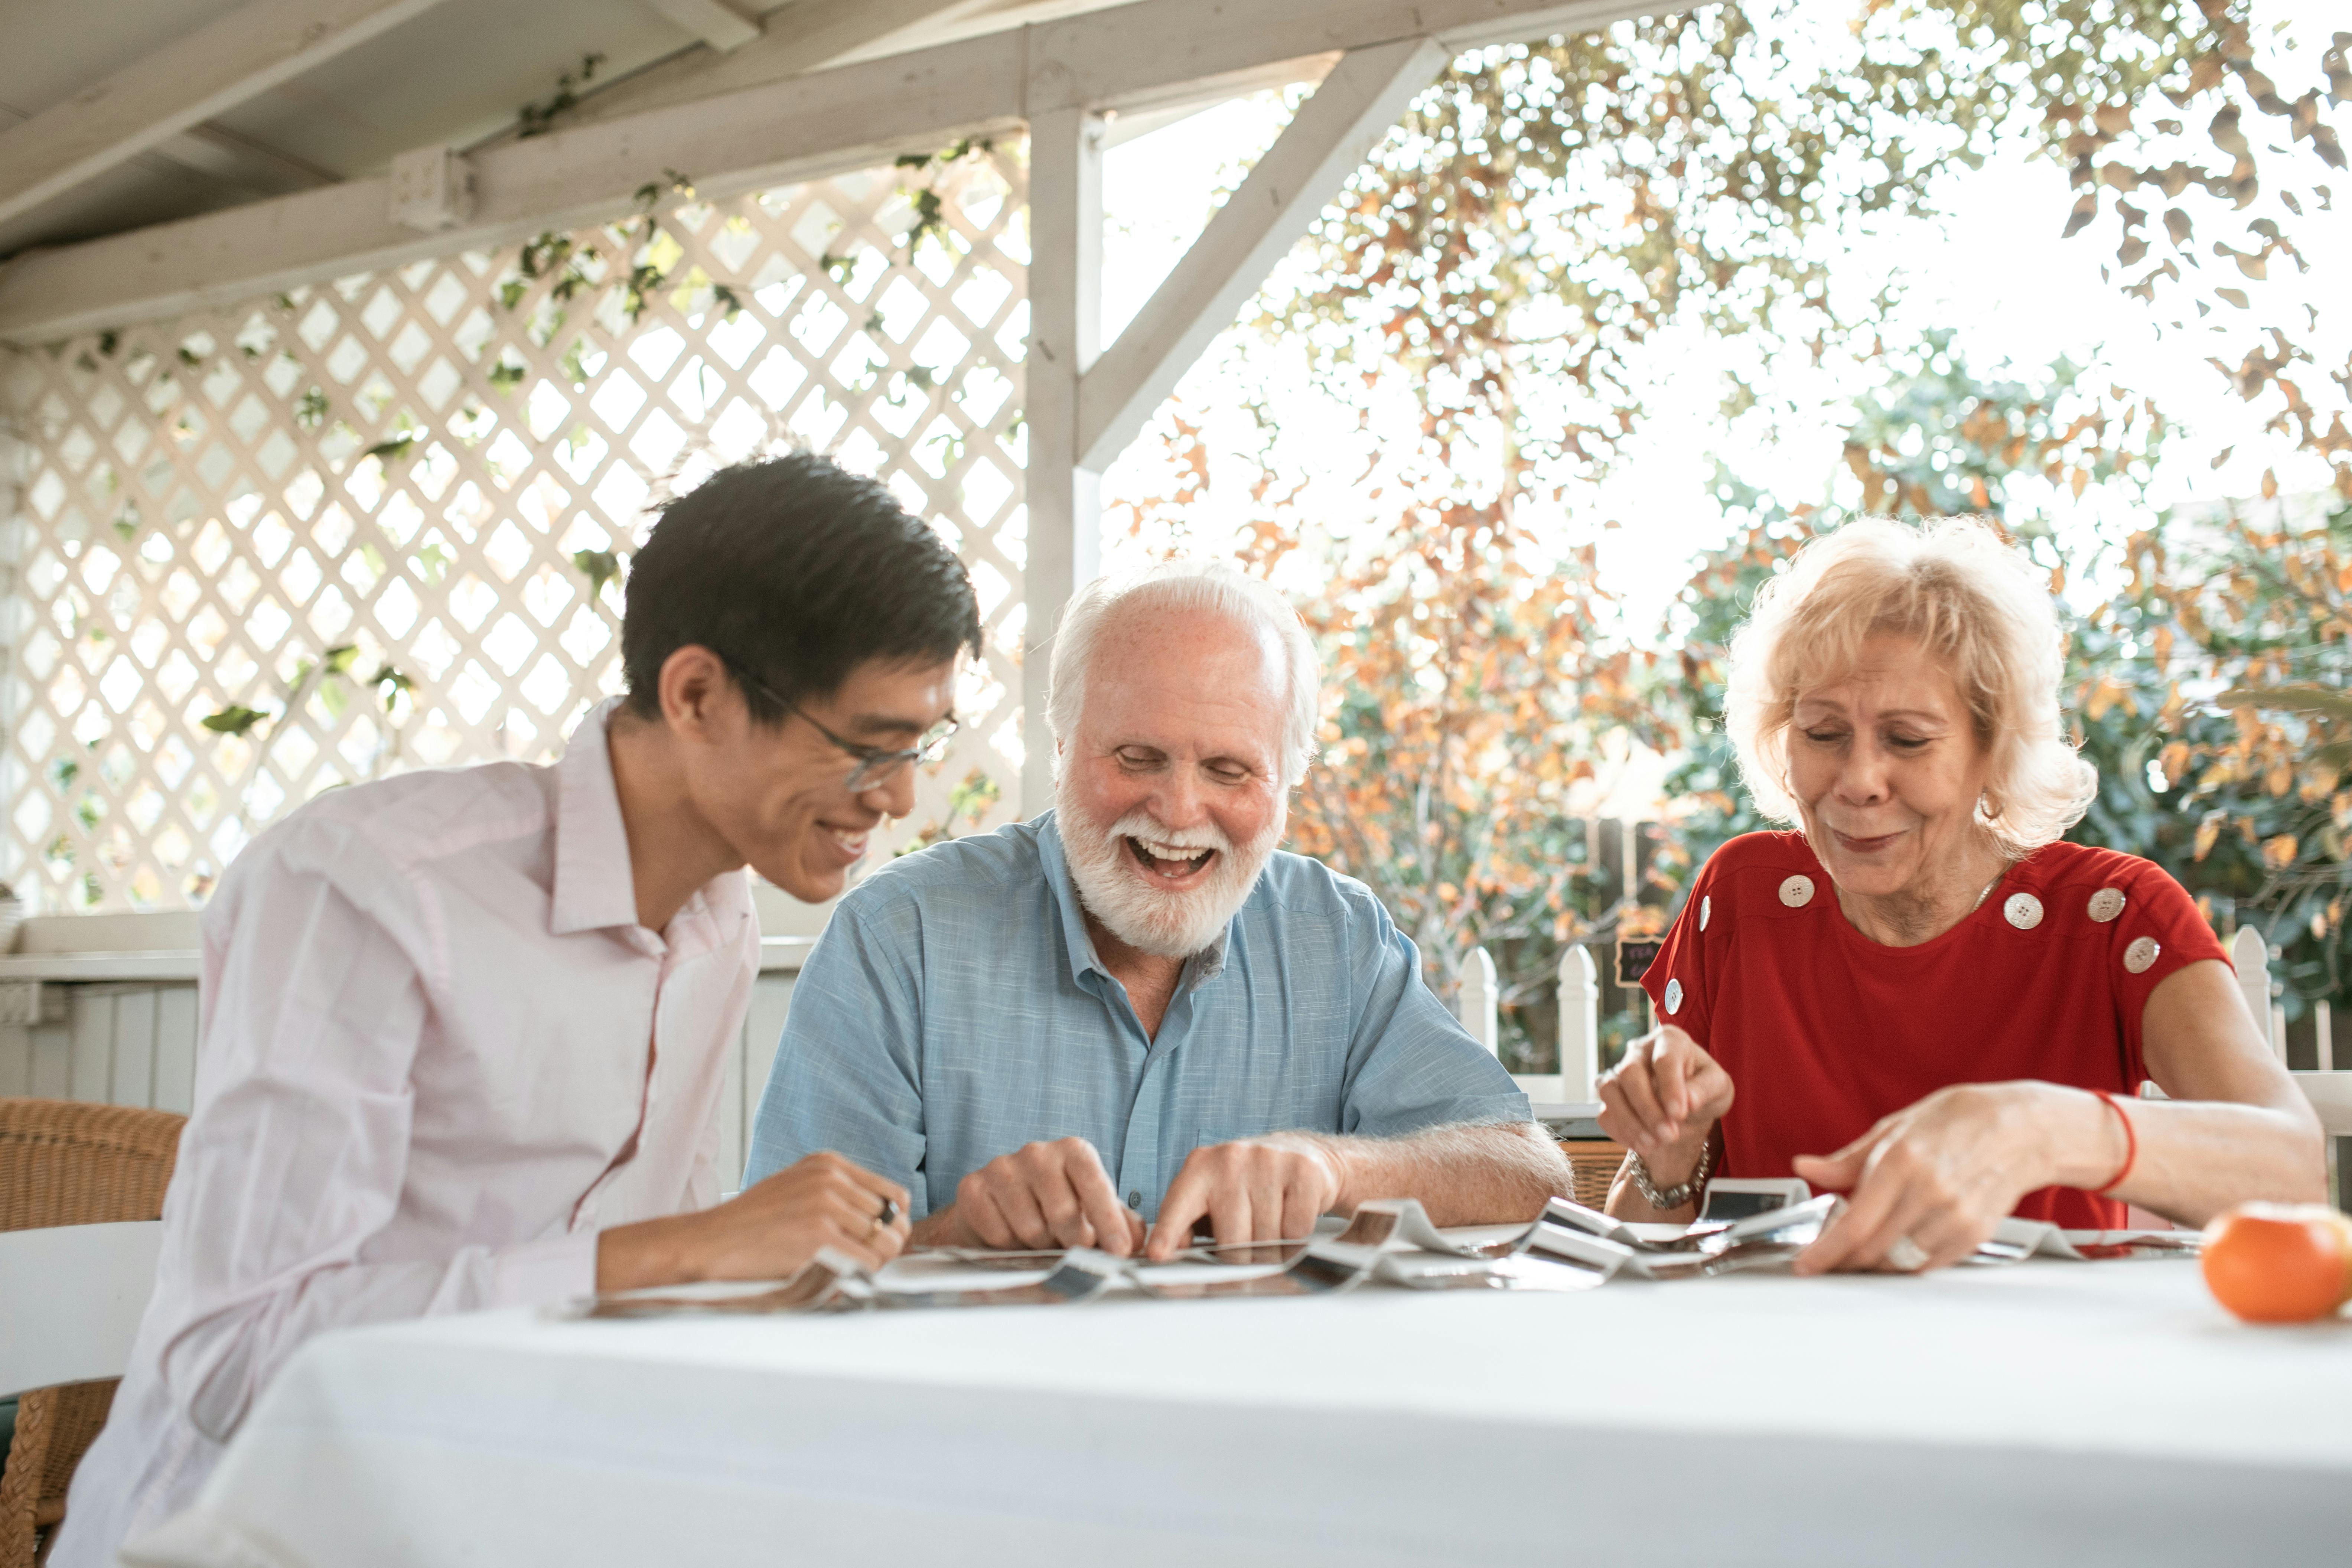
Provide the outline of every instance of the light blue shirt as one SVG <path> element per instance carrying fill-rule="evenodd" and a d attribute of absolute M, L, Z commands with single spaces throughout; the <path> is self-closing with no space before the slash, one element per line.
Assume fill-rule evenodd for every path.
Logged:
<path fill-rule="evenodd" d="M 1121 984 L 1104 968 L 1088 936 L 1051 812 L 1034 821 L 930 847 L 882 868 L 843 900 L 801 973 L 755 1124 L 744 1180 L 746 1186 L 815 1150 L 832 1149 L 908 1188 L 917 1217 L 952 1203 L 964 1175 L 1030 1142 L 1077 1135 L 1095 1146 L 1122 1198 L 1149 1220 L 1193 1148 L 1286 1130 L 1388 1136 L 1447 1123 L 1527 1121 L 1531 1108 L 1497 1061 L 1477 1046 L 1421 980 L 1417 952 L 1366 887 L 1304 857 L 1276 852 L 1217 945 L 1188 960 L 1156 1038 L 1147 1037 Z"/>

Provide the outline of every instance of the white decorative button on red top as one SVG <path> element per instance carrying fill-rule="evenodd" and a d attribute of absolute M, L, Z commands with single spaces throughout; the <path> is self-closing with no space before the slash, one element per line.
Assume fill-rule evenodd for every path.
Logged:
<path fill-rule="evenodd" d="M 2153 965 L 2161 951 L 2159 944 L 2153 938 L 2143 936 L 2132 942 L 2126 949 L 2123 959 L 2124 966 L 2133 974 L 2144 973 Z"/>
<path fill-rule="evenodd" d="M 2126 895 L 2118 889 L 2109 887 L 2099 889 L 2091 896 L 2087 908 L 2088 916 L 2095 922 L 2109 923 L 2120 915 L 2126 904 Z"/>
<path fill-rule="evenodd" d="M 1780 886 L 1779 898 L 1785 906 L 1791 908 L 1801 908 L 1809 904 L 1814 895 L 1815 886 L 1811 879 L 1803 875 L 1790 875 Z"/>
<path fill-rule="evenodd" d="M 2039 900 L 2030 893 L 2019 892 L 2011 896 L 2003 906 L 2004 916 L 2010 924 L 2021 931 L 2032 931 L 2040 924 L 2043 917 L 2043 908 Z"/>
<path fill-rule="evenodd" d="M 1664 1010 L 1669 1016 L 1678 1012 L 1683 999 L 1684 991 L 1678 979 L 1670 978 L 1664 988 L 1663 995 Z"/>

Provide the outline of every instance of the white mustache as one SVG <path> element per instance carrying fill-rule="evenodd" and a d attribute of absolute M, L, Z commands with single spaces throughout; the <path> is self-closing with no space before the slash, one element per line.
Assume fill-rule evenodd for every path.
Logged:
<path fill-rule="evenodd" d="M 1129 812 L 1112 826 L 1108 832 L 1115 837 L 1130 837 L 1140 841 L 1147 849 L 1164 848 L 1197 853 L 1205 849 L 1231 853 L 1234 848 L 1230 838 L 1212 823 L 1183 830 L 1171 829 L 1158 822 L 1147 810 L 1141 808 Z"/>

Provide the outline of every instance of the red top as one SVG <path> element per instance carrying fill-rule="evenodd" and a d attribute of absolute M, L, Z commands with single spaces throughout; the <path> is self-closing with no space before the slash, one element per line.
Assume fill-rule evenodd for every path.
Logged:
<path fill-rule="evenodd" d="M 2226 954 L 2183 888 L 2154 862 L 2116 852 L 2056 842 L 2013 867 L 1990 899 L 1950 931 L 1918 947 L 1881 946 L 1858 932 L 1841 911 L 1832 883 L 1801 834 L 1759 832 L 1725 843 L 1706 864 L 1643 983 L 1662 1022 L 1679 1025 L 1730 1072 L 1738 1095 L 1723 1123 L 1723 1176 L 1789 1178 L 1794 1155 L 1834 1153 L 1885 1116 L 1952 1083 L 2034 1079 L 2131 1095 L 2144 1079 L 2141 1019 L 2152 988 L 2185 964 Z M 2054 1186 L 2025 1195 L 2015 1214 L 2074 1228 L 2118 1228 L 2126 1224 L 2125 1203 Z"/>

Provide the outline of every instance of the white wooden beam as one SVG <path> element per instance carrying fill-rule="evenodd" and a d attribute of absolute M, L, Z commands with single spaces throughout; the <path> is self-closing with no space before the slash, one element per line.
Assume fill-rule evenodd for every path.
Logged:
<path fill-rule="evenodd" d="M 840 61 L 886 41 L 978 9 L 990 0 L 796 0 L 767 16 L 761 37 L 718 58 L 694 51 L 616 82 L 584 100 L 567 118 L 567 123 L 588 124 L 790 79 Z M 682 0 L 656 0 L 667 5 Z"/>
<path fill-rule="evenodd" d="M 695 36 L 716 51 L 727 54 L 760 37 L 761 26 L 719 0 L 643 0 L 648 7 Z"/>
<path fill-rule="evenodd" d="M 0 133 L 0 220 L 17 215 L 430 8 L 441 0 L 249 0 L 248 4 Z"/>
<path fill-rule="evenodd" d="M 1085 377 L 1080 388 L 1078 461 L 1099 472 L 1130 442 L 1218 331 L 1223 329 L 1415 97 L 1437 77 L 1450 55 L 1445 47 L 1424 37 L 1352 49 L 1340 59 L 1111 348 Z"/>
<path fill-rule="evenodd" d="M 474 155 L 480 195 L 472 223 L 432 240 L 388 221 L 388 181 L 366 179 L 19 258 L 0 266 L 0 341 L 26 343 L 163 316 L 463 248 L 507 244 L 540 230 L 600 221 L 627 211 L 634 190 L 667 167 L 686 172 L 711 197 L 887 163 L 899 153 L 933 150 L 962 135 L 1003 132 L 1055 109 L 1129 110 L 1196 99 L 1217 80 L 1264 80 L 1279 63 L 1433 34 L 1447 47 L 1585 27 L 1665 7 L 1664 0 L 1298 0 L 1237 22 L 1229 0 L 1139 0 L 1139 4 L 827 69 L 482 150 Z M 770 36 L 718 63 L 727 67 L 766 47 Z"/>
<path fill-rule="evenodd" d="M 1021 815 L 1032 818 L 1053 803 L 1053 743 L 1046 718 L 1053 633 L 1061 610 L 1076 588 L 1098 574 L 1100 552 L 1099 475 L 1077 460 L 1079 387 L 1098 350 L 1103 215 L 1101 176 L 1102 119 L 1083 109 L 1059 109 L 1031 121 L 1029 217 L 1032 258 L 1029 273 L 1030 332 L 1024 363 L 1026 551 L 1023 588 L 1026 615 L 1023 651 L 1024 757 Z"/>

